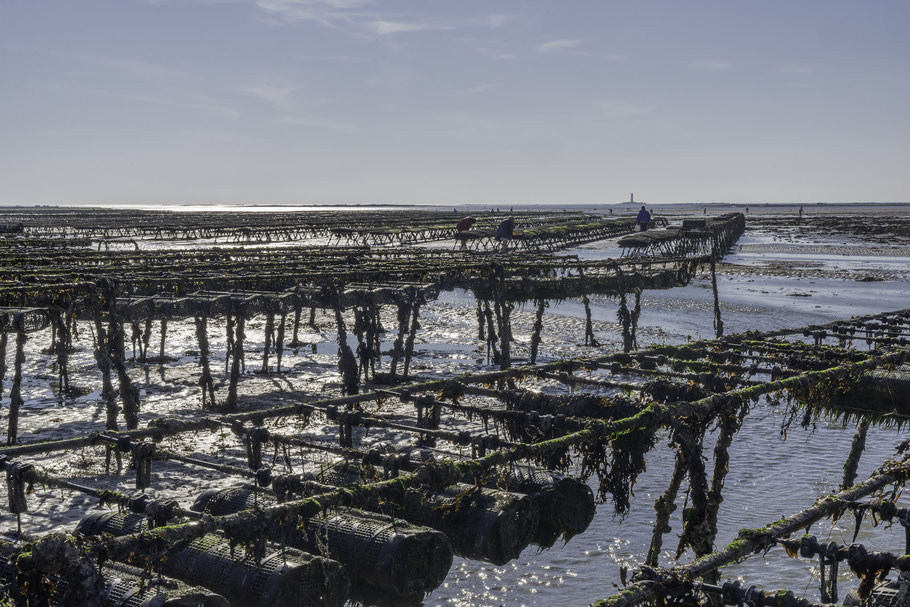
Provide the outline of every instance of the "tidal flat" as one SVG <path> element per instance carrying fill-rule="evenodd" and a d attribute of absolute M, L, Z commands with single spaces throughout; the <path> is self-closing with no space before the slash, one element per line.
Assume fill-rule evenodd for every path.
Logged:
<path fill-rule="evenodd" d="M 798 207 L 751 207 L 745 217 L 745 231 L 716 262 L 716 289 L 724 335 L 798 327 L 910 308 L 910 207 L 806 206 L 801 219 Z M 585 605 L 615 593 L 625 570 L 633 571 L 646 559 L 655 521 L 654 501 L 664 492 L 673 473 L 675 458 L 668 429 L 660 428 L 634 483 L 627 511 L 618 514 L 609 499 L 600 504 L 586 531 L 544 549 L 531 545 L 503 566 L 457 556 L 441 586 L 415 602 L 430 605 Z M 724 546 L 743 528 L 760 527 L 810 506 L 818 496 L 838 490 L 857 420 L 824 415 L 781 429 L 788 418 L 788 404 L 763 398 L 752 405 L 731 445 L 715 546 Z M 349 387 L 339 369 L 339 345 L 359 353 L 359 308 L 305 307 L 296 327 L 293 311 L 247 317 L 234 411 L 247 412 L 336 398 Z M 124 372 L 138 392 L 140 428 L 168 418 L 185 420 L 225 413 L 237 335 L 229 316 L 207 318 L 206 347 L 214 402 L 203 408 L 198 314 L 168 320 L 165 333 L 157 321 L 126 326 Z M 109 408 L 97 361 L 98 323 L 74 316 L 64 328 L 71 337 L 66 355 L 68 389 L 62 393 L 55 324 L 29 334 L 23 348 L 17 445 L 103 433 Z M 458 284 L 422 301 L 413 321 L 410 368 L 397 384 L 379 382 L 399 344 L 400 306 L 376 306 L 378 364 L 359 386 L 361 392 L 503 369 L 493 341 L 479 336 L 477 292 Z M 538 330 L 538 298 L 515 302 L 510 311 L 509 365 L 529 365 L 533 347 L 537 365 L 624 351 L 620 298 L 613 292 L 549 299 Z M 134 279 L 141 280 L 145 266 L 132 262 L 147 252 L 179 253 L 190 262 L 172 270 L 183 281 L 205 271 L 193 264 L 194 252 L 223 250 L 223 259 L 238 256 L 237 276 L 256 271 L 255 250 L 275 255 L 288 248 L 342 246 L 329 234 L 238 242 L 236 234 L 110 236 L 73 228 L 55 235 L 75 239 Z M 700 262 L 684 286 L 640 290 L 635 340 L 640 351 L 654 345 L 677 345 L 715 337 L 716 321 L 710 265 Z M 103 444 L 28 455 L 28 461 L 50 474 L 103 490 L 134 492 L 134 475 L 124 454 L 121 474 Z M 818 601 L 818 568 L 815 561 L 790 559 L 778 548 L 721 570 L 721 579 L 742 579 L 769 589 L 787 588 Z M 40 485 L 28 497 L 28 511 L 19 517 L 27 533 L 70 532 L 85 514 L 103 509 L 96 497 Z M 173 460 L 154 460 L 147 495 L 189 506 L 201 491 L 230 487 L 250 480 Z M 239 468 L 247 467 L 248 451 L 227 426 L 160 438 L 157 448 Z M 337 443 L 339 423 L 318 411 L 263 420 L 270 431 L 328 445 Z M 344 458 L 333 450 L 269 448 L 263 457 L 276 472 L 314 473 Z M 893 456 L 904 437 L 893 423 L 875 423 L 869 428 L 857 475 L 861 481 Z M 390 427 L 353 426 L 351 443 L 362 451 L 414 448 L 415 434 Z M 617 236 L 563 247 L 552 255 L 571 256 L 578 263 L 623 259 Z M 406 245 L 441 260 L 459 254 L 444 233 L 452 219 L 439 210 L 425 225 L 443 236 Z M 413 404 L 389 397 L 362 404 L 362 413 L 396 423 L 415 425 Z M 482 268 L 507 257 L 513 264 L 544 259 L 540 250 L 515 247 L 506 254 L 479 250 L 459 259 Z M 902 550 L 903 533 L 866 523 L 855 540 L 878 550 Z M 689 482 L 684 480 L 660 557 L 662 566 L 673 564 Z M 513 437 L 472 416 L 446 414 L 438 428 L 452 432 L 488 430 L 504 440 Z M 738 209 L 669 205 L 655 210 L 671 224 Z M 819 522 L 812 531 L 824 541 L 853 542 L 853 517 Z M 348 243 L 334 262 L 342 270 L 366 247 L 403 251 L 400 242 Z M 10 332 L 1 406 L 8 413 L 13 380 L 13 336 Z M 540 378 L 532 388 L 549 394 L 574 395 L 577 389 Z M 431 448 L 470 459 L 477 450 L 440 439 Z M 703 439 L 709 470 L 718 427 L 710 425 Z M 15 270 L 6 268 L 7 306 L 14 307 Z M 838 575 L 842 594 L 857 583 L 845 565 Z M 180 224 L 179 214 L 162 213 L 153 219 L 161 225 Z M 610 399 L 623 391 L 587 386 L 584 390 Z M 18 518 L 4 509 L 1 524 L 13 534 Z M 571 458 L 562 471 L 581 477 L 580 458 Z M 280 373 L 274 339 L 278 321 L 282 322 Z M 612 381 L 638 382 L 639 375 L 611 373 Z M 357 212 L 330 211 L 355 224 Z M 692 561 L 692 549 L 683 547 L 679 563 Z M 337 328 L 340 316 L 348 330 L 341 343 Z M 460 403 L 482 403 L 481 396 L 468 394 Z M 594 474 L 586 479 L 597 496 L 599 479 Z M 606 217 L 602 209 L 584 211 Z"/>

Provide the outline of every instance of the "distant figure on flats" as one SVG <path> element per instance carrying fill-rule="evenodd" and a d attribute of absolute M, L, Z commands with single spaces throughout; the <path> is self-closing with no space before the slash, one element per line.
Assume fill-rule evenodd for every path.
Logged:
<path fill-rule="evenodd" d="M 512 238 L 515 226 L 515 221 L 513 216 L 510 216 L 501 222 L 497 229 L 495 236 L 496 239 L 502 242 L 502 252 L 506 252 L 509 240 Z"/>
<path fill-rule="evenodd" d="M 703 214 L 706 215 L 707 213 L 707 208 L 705 208 L 707 207 L 703 208 Z"/>
<path fill-rule="evenodd" d="M 802 205 L 799 209 L 799 218 L 802 219 L 803 217 L 804 211 Z"/>
<path fill-rule="evenodd" d="M 649 224 L 651 220 L 651 214 L 643 204 L 641 209 L 638 213 L 636 220 L 639 226 L 641 232 L 647 231 Z"/>
<path fill-rule="evenodd" d="M 476 221 L 476 219 L 472 216 L 466 216 L 458 222 L 456 228 L 456 232 L 463 232 L 470 231 Z M 464 249 L 467 247 L 467 239 L 461 239 L 461 248 Z"/>

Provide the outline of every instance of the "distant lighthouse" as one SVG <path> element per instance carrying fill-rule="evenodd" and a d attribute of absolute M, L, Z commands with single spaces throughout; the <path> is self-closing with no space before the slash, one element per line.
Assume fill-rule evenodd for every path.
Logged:
<path fill-rule="evenodd" d="M 634 204 L 634 193 L 630 193 L 630 204 Z"/>

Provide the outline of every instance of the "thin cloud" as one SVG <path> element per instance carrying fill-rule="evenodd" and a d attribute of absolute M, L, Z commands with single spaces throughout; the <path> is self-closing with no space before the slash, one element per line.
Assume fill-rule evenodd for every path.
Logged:
<path fill-rule="evenodd" d="M 623 55 L 614 53 L 608 53 L 594 52 L 583 47 L 586 41 L 579 39 L 555 39 L 540 43 L 536 47 L 538 52 L 571 56 L 577 56 L 603 59 L 609 61 L 619 61 L 627 58 Z"/>
<path fill-rule="evenodd" d="M 347 24 L 363 27 L 376 34 L 385 35 L 420 31 L 453 29 L 465 27 L 476 27 L 499 28 L 515 20 L 518 15 L 509 13 L 492 13 L 476 17 L 454 20 L 449 22 L 424 19 L 397 19 L 389 11 L 380 12 L 378 0 L 255 0 L 254 5 L 277 23 L 290 23 L 300 21 L 311 21 L 334 26 Z M 251 0 L 139 0 L 146 4 L 161 6 L 174 6 L 193 3 L 210 5 L 247 3 Z"/>
<path fill-rule="evenodd" d="M 409 22 L 378 20 L 367 24 L 368 29 L 372 32 L 379 35 L 390 35 L 404 33 L 439 30 L 445 30 L 452 29 L 452 26 L 436 25 L 428 23 Z"/>
<path fill-rule="evenodd" d="M 366 6 L 372 4 L 372 0 L 257 0 L 256 5 L 265 10 L 273 12 L 285 12 L 293 14 L 297 12 L 318 12 L 326 14 L 341 13 Z"/>
<path fill-rule="evenodd" d="M 515 20 L 517 16 L 513 14 L 491 14 L 481 18 L 478 24 L 493 28 L 502 27 Z"/>
<path fill-rule="evenodd" d="M 389 36 L 427 31 L 439 31 L 473 27 L 499 28 L 511 21 L 515 15 L 494 13 L 477 17 L 456 19 L 441 19 L 435 16 L 407 13 L 395 13 L 385 9 L 383 5 L 373 0 L 256 0 L 256 6 L 275 23 L 284 24 L 305 21 L 315 22 L 332 27 L 348 30 L 357 35 Z"/>
<path fill-rule="evenodd" d="M 782 73 L 797 74 L 809 74 L 815 72 L 816 67 L 812 66 L 784 66 L 780 67 L 775 70 Z"/>
<path fill-rule="evenodd" d="M 725 70 L 730 69 L 732 65 L 729 61 L 717 60 L 703 60 L 701 61 L 695 61 L 690 63 L 689 66 L 692 69 L 714 71 Z"/>
<path fill-rule="evenodd" d="M 335 22 L 371 16 L 371 13 L 361 10 L 372 4 L 371 0 L 257 0 L 256 6 L 270 16 L 281 22 L 288 23 L 298 21 L 314 21 L 326 24 L 331 24 Z"/>
<path fill-rule="evenodd" d="M 581 45 L 583 41 L 578 39 L 554 39 L 537 45 L 537 50 L 544 53 L 571 50 L 577 49 Z"/>
<path fill-rule="evenodd" d="M 238 4 L 246 2 L 246 0 L 141 0 L 145 4 L 156 6 L 177 6 L 182 4 L 197 3 L 207 5 Z"/>
<path fill-rule="evenodd" d="M 47 88 L 55 91 L 93 95 L 108 98 L 125 100 L 134 103 L 139 103 L 185 109 L 235 120 L 242 116 L 239 111 L 212 96 L 200 93 L 192 93 L 174 94 L 169 96 L 146 94 L 134 94 L 99 88 L 50 84 Z"/>
<path fill-rule="evenodd" d="M 353 125 L 335 121 L 330 118 L 324 118 L 314 115 L 310 108 L 300 102 L 297 92 L 302 89 L 301 85 L 270 82 L 266 81 L 239 87 L 235 90 L 264 102 L 269 106 L 269 113 L 267 119 L 271 119 L 274 123 L 294 127 L 323 129 L 346 132 L 354 130 Z M 313 100 L 308 98 L 309 105 L 313 106 Z"/>
<path fill-rule="evenodd" d="M 236 90 L 262 100 L 279 109 L 287 111 L 294 109 L 293 96 L 301 87 L 294 85 L 253 84 L 240 87 Z"/>
<path fill-rule="evenodd" d="M 89 86 L 78 86 L 68 87 L 72 91 L 128 100 L 141 103 L 186 109 L 233 119 L 239 118 L 241 113 L 217 97 L 205 92 L 210 86 L 197 74 L 178 68 L 125 57 L 114 57 L 93 53 L 46 51 L 52 54 L 69 59 L 93 72 L 101 72 L 108 81 L 115 82 L 125 79 L 134 81 L 144 92 L 128 93 L 106 88 L 93 88 Z"/>
<path fill-rule="evenodd" d="M 80 52 L 46 51 L 52 55 L 74 60 L 93 69 L 101 69 L 142 80 L 159 83 L 170 84 L 199 79 L 196 75 L 188 71 L 165 65 L 123 57 L 114 57 L 100 54 Z"/>

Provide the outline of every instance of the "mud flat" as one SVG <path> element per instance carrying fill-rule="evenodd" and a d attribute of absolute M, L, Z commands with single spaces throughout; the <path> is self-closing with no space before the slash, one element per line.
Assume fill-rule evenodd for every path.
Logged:
<path fill-rule="evenodd" d="M 746 232 L 717 265 L 717 294 L 725 334 L 822 324 L 843 318 L 906 308 L 910 289 L 906 276 L 907 250 L 899 227 L 885 245 L 881 230 L 848 232 L 849 222 L 826 221 L 827 231 L 795 229 L 785 217 L 746 225 Z M 585 477 L 594 494 L 605 498 L 585 531 L 546 549 L 530 544 L 502 566 L 456 555 L 449 573 L 423 603 L 463 605 L 587 604 L 610 595 L 623 567 L 633 569 L 645 561 L 653 536 L 654 504 L 673 475 L 675 458 L 670 425 L 655 429 L 652 449 L 646 449 L 627 506 L 617 513 L 615 494 L 603 489 L 605 479 L 592 472 L 597 456 L 621 469 L 614 455 L 574 452 L 553 466 L 570 476 Z M 525 366 L 534 347 L 538 366 L 624 351 L 631 324 L 617 315 L 631 313 L 638 299 L 635 340 L 641 352 L 651 345 L 675 345 L 716 336 L 716 318 L 709 263 L 699 262 L 686 284 L 664 289 L 588 292 L 570 297 L 550 297 L 538 330 L 538 302 L 534 296 L 509 305 L 510 369 Z M 729 449 L 730 462 L 717 523 L 716 546 L 725 545 L 741 528 L 758 527 L 810 506 L 817 496 L 837 490 L 858 421 L 822 411 L 805 425 L 791 424 L 784 441 L 780 429 L 790 410 L 786 401 L 760 399 L 746 415 Z M 276 473 L 316 474 L 343 459 L 329 447 L 338 446 L 339 421 L 321 408 L 290 413 L 296 405 L 338 399 L 346 385 L 339 368 L 338 311 L 317 305 L 309 325 L 307 306 L 291 346 L 293 311 L 286 315 L 280 374 L 273 344 L 268 363 L 262 363 L 269 338 L 277 330 L 264 313 L 247 319 L 242 350 L 246 367 L 235 384 L 237 413 L 289 407 L 288 414 L 261 420 L 271 433 L 323 445 L 327 449 L 268 446 L 262 455 Z M 67 359 L 69 392 L 59 394 L 60 358 L 49 328 L 30 334 L 25 346 L 17 443 L 24 444 L 83 436 L 103 429 L 108 410 L 96 358 L 97 324 L 74 318 L 75 333 Z M 152 323 L 151 346 L 143 363 L 141 323 L 135 360 L 129 332 L 125 342 L 125 373 L 138 391 L 142 429 L 159 420 L 191 420 L 228 414 L 220 408 L 203 409 L 197 324 L 191 316 L 169 321 L 161 348 L 159 320 Z M 478 336 L 478 297 L 470 284 L 459 284 L 420 304 L 406 384 L 505 370 L 494 356 L 504 342 Z M 464 394 L 458 403 L 478 408 L 472 413 L 446 413 L 436 428 L 424 425 L 427 435 L 386 426 L 353 426 L 351 445 L 362 452 L 416 447 L 415 436 L 438 457 L 456 453 L 466 460 L 482 456 L 476 443 L 459 444 L 447 433 L 469 432 L 471 437 L 494 436 L 504 442 L 532 442 L 535 438 L 482 411 L 508 411 L 500 397 L 482 394 L 483 390 L 505 390 L 493 380 L 476 384 L 481 392 Z M 106 446 L 99 444 L 28 455 L 27 460 L 48 474 L 102 490 L 134 493 L 136 473 L 127 469 L 131 458 L 124 453 L 122 474 L 116 474 L 116 460 L 106 465 Z M 171 459 L 153 461 L 149 496 L 187 508 L 203 490 L 225 488 L 250 478 Z M 39 484 L 20 519 L 28 533 L 71 532 L 85 513 L 98 511 L 98 498 Z M 248 468 L 249 448 L 225 425 L 162 437 L 157 449 L 240 469 Z M 777 547 L 772 560 L 752 559 L 721 572 L 724 580 L 739 576 L 764 588 L 792 588 L 818 600 L 813 562 L 781 558 Z M 646 379 L 641 370 L 609 372 L 609 368 L 591 372 L 591 379 L 621 386 L 576 385 L 543 376 L 523 378 L 515 387 L 561 397 L 583 392 L 614 400 L 630 390 L 638 406 L 649 400 L 639 393 Z M 229 319 L 212 316 L 207 323 L 208 363 L 212 369 L 214 402 L 221 407 L 230 397 Z M 415 404 L 400 398 L 400 384 L 381 384 L 372 373 L 357 391 L 392 390 L 382 398 L 363 401 L 360 413 L 388 422 L 415 426 Z M 901 437 L 890 424 L 877 421 L 869 427 L 856 478 L 863 480 L 894 453 Z M 400 306 L 379 307 L 378 370 L 386 373 L 399 336 Z M 591 262 L 619 257 L 615 237 L 562 251 Z M 879 527 L 862 525 L 856 540 L 871 548 L 897 550 L 904 539 Z M 852 516 L 823 523 L 812 529 L 827 540 L 852 541 Z M 675 512 L 658 561 L 670 565 L 682 527 L 680 506 Z M 343 343 L 356 353 L 362 344 L 355 334 L 357 309 L 345 306 L 340 313 L 347 330 Z M 13 382 L 13 343 L 9 339 L 2 405 L 7 409 Z M 763 372 L 716 372 L 714 376 L 770 380 Z M 711 422 L 703 440 L 709 460 L 719 429 Z M 877 355 L 883 343 L 850 342 L 865 356 Z M 515 265 L 544 259 L 519 249 L 509 255 Z M 166 240 L 139 241 L 139 250 L 169 250 Z M 857 583 L 845 565 L 838 576 L 843 591 Z M 471 261 L 486 271 L 493 256 L 472 253 Z M 691 488 L 687 477 L 678 487 L 680 505 Z M 17 517 L 4 510 L 3 525 L 14 529 Z M 680 562 L 690 561 L 694 548 L 684 544 Z M 832 333 L 824 338 L 826 346 L 840 347 Z M 426 440 L 431 430 L 441 432 L 432 445 Z M 496 292 L 488 297 L 496 317 Z M 458 255 L 441 248 L 434 256 Z M 358 253 L 344 252 L 351 264 Z M 206 249 L 220 243 L 203 239 Z"/>

